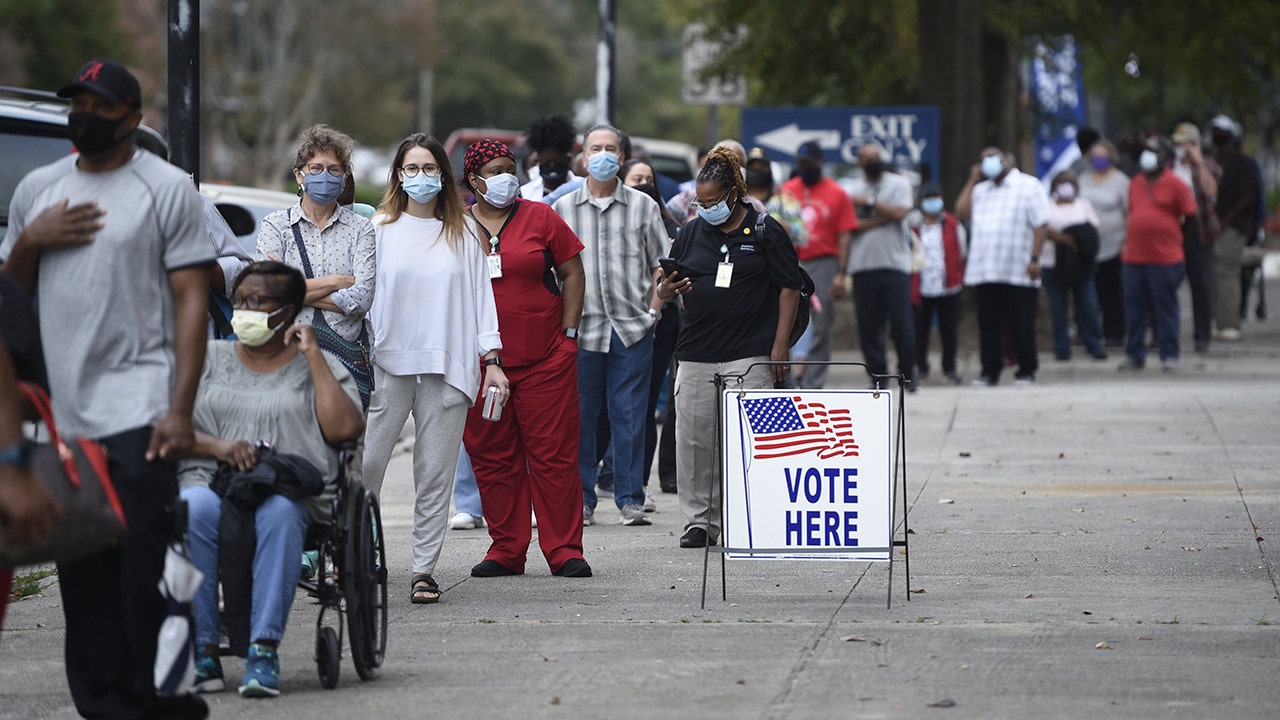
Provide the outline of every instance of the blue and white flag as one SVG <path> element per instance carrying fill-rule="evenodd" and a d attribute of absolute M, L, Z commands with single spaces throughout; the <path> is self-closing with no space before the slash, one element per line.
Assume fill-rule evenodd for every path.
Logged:
<path fill-rule="evenodd" d="M 1080 59 L 1080 51 L 1072 35 L 1066 35 L 1048 42 L 1038 37 L 1031 38 L 1034 51 L 1030 69 L 1031 103 L 1035 119 L 1036 157 L 1036 174 L 1047 187 L 1053 176 L 1072 165 L 1081 155 L 1076 140 L 1077 129 L 1086 122 L 1085 92 Z"/>

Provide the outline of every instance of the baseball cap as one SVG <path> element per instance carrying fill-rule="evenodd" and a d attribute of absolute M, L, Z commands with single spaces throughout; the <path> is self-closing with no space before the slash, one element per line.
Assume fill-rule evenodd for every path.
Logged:
<path fill-rule="evenodd" d="M 1210 122 L 1210 127 L 1234 133 L 1235 125 L 1231 118 L 1222 114 L 1220 114 L 1213 117 Z"/>
<path fill-rule="evenodd" d="M 817 141 L 809 141 L 802 144 L 798 149 L 796 153 L 796 158 L 817 161 L 822 161 L 824 157 L 823 151 L 820 145 Z"/>
<path fill-rule="evenodd" d="M 137 78 L 125 67 L 111 60 L 96 59 L 88 62 L 77 71 L 70 83 L 61 87 L 57 92 L 58 97 L 69 98 L 81 90 L 87 90 L 137 109 L 141 109 L 140 88 Z"/>
<path fill-rule="evenodd" d="M 1171 136 L 1173 142 L 1180 145 L 1185 143 L 1192 142 L 1200 143 L 1201 135 L 1199 128 L 1193 124 L 1188 122 L 1184 122 L 1176 125 Z"/>
<path fill-rule="evenodd" d="M 751 148 L 747 156 L 747 161 L 748 163 L 755 160 L 761 160 L 768 161 L 769 159 L 766 151 L 758 146 Z"/>
<path fill-rule="evenodd" d="M 921 186 L 920 195 L 921 198 L 937 196 L 942 196 L 942 187 L 936 182 L 929 181 L 931 182 L 926 182 Z"/>

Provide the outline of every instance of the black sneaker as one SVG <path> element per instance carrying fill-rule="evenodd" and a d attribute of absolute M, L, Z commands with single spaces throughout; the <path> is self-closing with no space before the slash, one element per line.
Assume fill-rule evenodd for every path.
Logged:
<path fill-rule="evenodd" d="M 592 569 L 585 559 L 579 558 L 570 558 L 558 569 L 552 572 L 553 575 L 561 577 L 568 577 L 579 578 L 592 577 Z"/>

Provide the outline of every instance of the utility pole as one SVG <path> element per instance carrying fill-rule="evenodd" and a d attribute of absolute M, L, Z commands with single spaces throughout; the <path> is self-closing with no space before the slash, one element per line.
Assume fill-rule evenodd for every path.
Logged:
<path fill-rule="evenodd" d="M 200 169 L 200 83 L 199 0 L 168 0 L 168 76 L 167 80 L 169 161 L 190 173 L 198 184 Z"/>
<path fill-rule="evenodd" d="M 597 72 L 596 76 L 597 104 L 597 123 L 614 125 L 616 96 L 615 89 L 616 54 L 616 0 L 598 0 L 599 10 L 599 33 L 597 49 Z"/>

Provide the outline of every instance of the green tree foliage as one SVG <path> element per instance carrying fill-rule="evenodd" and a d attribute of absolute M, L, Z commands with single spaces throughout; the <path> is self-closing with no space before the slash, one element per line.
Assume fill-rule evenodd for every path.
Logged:
<path fill-rule="evenodd" d="M 127 63 L 131 58 L 126 41 L 118 26 L 119 6 L 118 0 L 0 0 L 0 43 L 15 48 L 18 62 L 14 64 L 0 63 L 0 79 L 3 83 L 42 89 L 55 89 L 64 84 L 87 59 L 106 56 Z"/>

